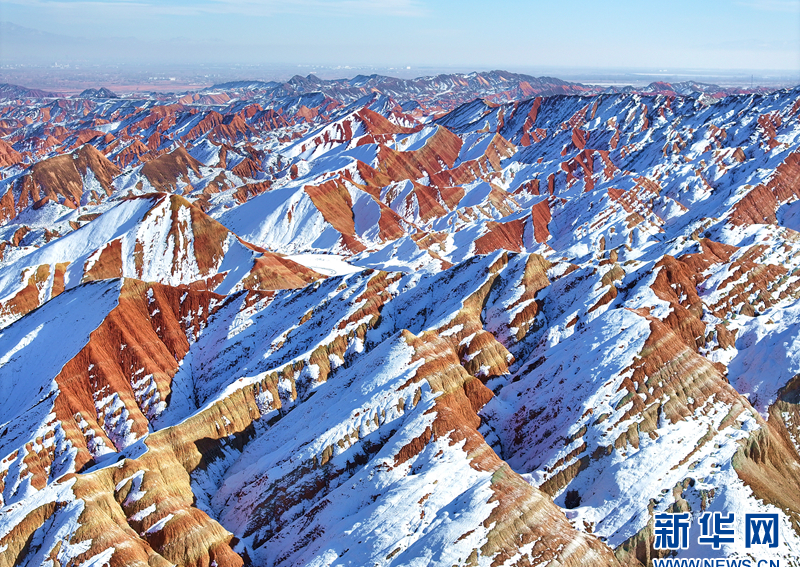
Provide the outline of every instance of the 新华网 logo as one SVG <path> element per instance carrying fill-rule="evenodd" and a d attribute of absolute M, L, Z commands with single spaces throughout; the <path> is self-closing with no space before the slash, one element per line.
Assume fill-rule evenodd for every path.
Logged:
<path fill-rule="evenodd" d="M 654 549 L 674 550 L 688 549 L 689 541 L 689 533 L 692 525 L 690 513 L 655 513 Z M 705 512 L 698 519 L 700 533 L 696 540 L 699 545 L 708 545 L 717 550 L 725 543 L 734 544 L 736 540 L 735 513 L 724 515 L 720 512 Z M 766 546 L 770 548 L 777 548 L 779 543 L 778 514 L 762 514 L 745 514 L 744 524 L 745 530 L 745 547 L 749 549 L 755 546 Z"/>

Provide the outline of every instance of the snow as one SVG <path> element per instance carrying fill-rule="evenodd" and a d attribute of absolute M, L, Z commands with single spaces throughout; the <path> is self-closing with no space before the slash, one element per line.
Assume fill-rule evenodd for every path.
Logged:
<path fill-rule="evenodd" d="M 220 146 L 216 145 L 205 139 L 198 144 L 195 144 L 189 151 L 190 155 L 207 166 L 212 167 L 217 166 L 219 163 Z"/>
<path fill-rule="evenodd" d="M 782 226 L 800 232 L 800 201 L 796 201 L 793 203 L 785 205 L 778 209 L 778 220 Z"/>
<path fill-rule="evenodd" d="M 695 536 L 699 534 L 698 511 L 693 511 L 692 518 L 693 528 L 688 549 L 679 551 L 678 556 L 702 558 L 709 557 L 727 557 L 739 559 L 749 558 L 755 564 L 760 561 L 773 561 L 780 565 L 782 559 L 790 564 L 793 558 L 797 558 L 800 553 L 800 538 L 793 527 L 790 519 L 783 510 L 755 498 L 751 489 L 739 478 L 732 464 L 726 462 L 716 473 L 715 483 L 705 487 L 706 491 L 713 486 L 717 493 L 706 509 L 709 512 L 721 512 L 725 515 L 735 514 L 735 522 L 733 526 L 735 532 L 734 543 L 723 543 L 721 551 L 715 551 L 709 546 L 698 545 Z M 745 514 L 777 514 L 779 521 L 779 544 L 776 550 L 765 546 L 754 546 L 748 550 L 745 545 Z M 696 485 L 695 489 L 701 488 Z"/>
<path fill-rule="evenodd" d="M 49 422 L 58 388 L 54 380 L 65 363 L 73 358 L 89 340 L 89 334 L 100 325 L 110 310 L 117 305 L 120 281 L 106 281 L 88 284 L 61 294 L 28 316 L 0 331 L 0 352 L 4 352 L 0 366 L 0 426 L 5 431 L 0 438 L 0 454 L 6 456 L 16 449 L 21 449 L 10 472 L 21 464 L 27 452 L 22 446 L 45 432 L 39 429 Z M 6 504 L 25 496 L 27 488 L 22 479 L 9 474 L 5 481 L 3 500 Z M 81 309 L 86 305 L 93 305 L 91 310 Z M 65 334 L 62 329 L 71 329 Z M 42 357 L 44 351 L 49 355 Z M 3 469 L 9 465 L 0 465 Z"/>
<path fill-rule="evenodd" d="M 491 444 L 497 442 L 505 448 L 505 458 L 514 469 L 526 474 L 538 486 L 576 461 L 580 455 L 613 445 L 615 439 L 636 424 L 636 420 L 622 419 L 631 404 L 619 405 L 626 390 L 620 387 L 649 333 L 647 320 L 627 311 L 617 310 L 604 313 L 581 330 L 549 348 L 545 362 L 528 372 L 529 363 L 521 364 L 522 379 L 505 386 L 482 410 L 485 422 L 492 426 L 483 433 Z M 740 414 L 739 423 L 720 430 L 720 425 L 730 412 L 730 406 L 714 401 L 713 396 L 689 418 L 673 423 L 661 420 L 655 436 L 640 435 L 638 448 L 629 445 L 623 450 L 614 451 L 608 459 L 590 460 L 587 469 L 567 486 L 580 494 L 581 504 L 569 514 L 575 526 L 591 525 L 593 532 L 615 548 L 646 526 L 651 516 L 647 503 L 656 502 L 656 510 L 663 510 L 673 502 L 670 489 L 689 477 L 720 489 L 724 484 L 718 477 L 717 463 L 729 463 L 740 444 L 758 426 L 754 415 Z M 524 442 L 513 442 L 515 426 L 518 422 L 520 409 L 535 412 L 537 419 L 524 421 Z M 564 506 L 565 488 L 554 501 Z M 566 435 L 577 436 L 571 444 L 561 442 Z M 702 438 L 709 432 L 718 431 L 711 440 Z M 566 391 L 562 385 L 566 380 L 569 385 Z M 534 351 L 531 361 L 540 355 Z"/>
<path fill-rule="evenodd" d="M 396 549 L 394 563 L 423 566 L 433 561 L 448 561 L 466 557 L 472 548 L 486 534 L 486 528 L 479 529 L 470 537 L 457 541 L 467 530 L 464 526 L 479 525 L 491 512 L 490 474 L 473 469 L 460 447 L 441 440 L 426 447 L 420 455 L 392 472 L 393 455 L 430 425 L 433 417 L 430 411 L 434 399 L 425 383 L 406 386 L 421 362 L 411 363 L 412 351 L 396 334 L 364 356 L 357 367 L 320 386 L 315 396 L 298 407 L 252 443 L 229 470 L 219 492 L 213 498 L 212 505 L 226 526 L 235 531 L 243 529 L 251 508 L 257 505 L 265 495 L 248 478 L 279 479 L 295 470 L 301 463 L 320 458 L 325 447 L 333 447 L 332 459 L 339 463 L 360 451 L 360 443 L 349 447 L 350 431 L 358 431 L 358 439 L 371 439 L 385 428 L 394 433 L 371 463 L 325 496 L 339 505 L 324 510 L 312 520 L 326 527 L 325 536 L 297 549 L 295 561 L 310 565 L 324 565 L 346 553 L 347 560 L 360 564 L 371 564 Z M 287 528 L 271 543 L 248 552 L 262 562 L 272 562 L 278 550 L 290 548 L 292 540 L 301 536 L 305 522 L 299 509 L 285 512 L 296 518 L 296 529 Z M 412 398 L 419 387 L 424 395 L 413 410 Z M 381 493 L 381 500 L 373 504 L 370 494 Z M 404 399 L 406 411 L 399 410 L 398 398 Z M 450 480 L 445 486 L 436 486 L 446 475 Z M 445 457 L 432 458 L 444 451 Z"/>
<path fill-rule="evenodd" d="M 769 406 L 776 401 L 779 390 L 800 372 L 800 301 L 795 301 L 791 304 L 767 310 L 762 316 L 747 319 L 739 328 L 736 343 L 736 353 L 728 365 L 730 382 L 738 392 L 749 396 L 749 401 L 761 414 L 764 418 L 768 418 Z"/>
<path fill-rule="evenodd" d="M 130 517 L 130 521 L 134 521 L 137 522 L 141 521 L 148 516 L 156 511 L 156 504 L 151 504 L 151 505 L 141 510 Z"/>
<path fill-rule="evenodd" d="M 439 333 L 441 337 L 446 337 L 454 335 L 458 333 L 463 329 L 463 325 L 458 324 L 443 331 Z M 470 335 L 473 336 L 475 335 Z"/>
<path fill-rule="evenodd" d="M 59 551 L 56 558 L 65 563 L 72 558 L 85 553 L 91 548 L 92 540 L 73 541 L 73 536 L 80 527 L 79 519 L 83 512 L 85 504 L 82 500 L 76 499 L 72 490 L 77 479 L 73 478 L 65 482 L 57 482 L 50 484 L 24 500 L 14 504 L 0 507 L 0 540 L 4 538 L 16 527 L 37 509 L 48 504 L 57 503 L 61 508 L 61 513 L 52 517 L 39 529 L 32 534 L 30 554 L 27 558 L 32 565 L 44 565 L 49 551 L 59 545 Z"/>
<path fill-rule="evenodd" d="M 80 284 L 83 266 L 92 253 L 129 231 L 140 221 L 152 205 L 152 201 L 147 198 L 125 202 L 106 212 L 94 222 L 88 224 L 80 229 L 54 241 L 36 250 L 5 267 L 0 274 L 0 297 L 5 297 L 21 288 L 17 277 L 24 267 L 37 266 L 44 264 L 53 266 L 51 274 L 54 270 L 54 264 L 61 262 L 70 262 L 71 264 L 65 276 L 65 284 L 67 289 Z M 132 245 L 128 256 L 132 255 Z M 76 273 L 76 268 L 81 272 Z M 123 253 L 123 259 L 127 254 Z"/>
<path fill-rule="evenodd" d="M 167 523 L 174 517 L 174 514 L 170 513 L 165 516 L 156 522 L 145 531 L 146 534 L 152 534 L 162 530 Z"/>
<path fill-rule="evenodd" d="M 286 256 L 286 258 L 311 269 L 321 274 L 328 276 L 335 276 L 356 273 L 362 270 L 363 268 L 351 265 L 345 260 L 345 256 L 332 254 L 320 254 L 307 253 L 303 254 L 291 254 Z"/>
<path fill-rule="evenodd" d="M 279 248 L 286 253 L 309 251 L 313 247 L 312 243 L 318 241 L 328 225 L 321 214 L 304 192 L 292 187 L 286 187 L 273 190 L 258 196 L 235 208 L 220 215 L 218 220 L 230 230 L 247 241 L 268 248 Z"/>
<path fill-rule="evenodd" d="M 398 136 L 398 143 L 399 147 L 395 147 L 394 149 L 405 151 L 415 151 L 423 148 L 428 141 L 438 130 L 438 128 L 434 126 L 428 126 L 415 133 L 404 136 Z"/>
<path fill-rule="evenodd" d="M 465 187 L 465 195 L 458 204 L 458 208 L 476 206 L 484 202 L 487 198 L 492 189 L 491 184 L 484 182 L 480 182 L 471 187 Z"/>
<path fill-rule="evenodd" d="M 83 567 L 104 567 L 110 564 L 113 555 L 116 549 L 112 546 L 97 554 L 86 559 L 82 564 Z"/>
<path fill-rule="evenodd" d="M 129 479 L 131 483 L 127 496 L 124 502 L 124 506 L 128 506 L 140 500 L 146 493 L 140 489 L 143 481 L 144 471 L 138 471 L 133 475 L 117 484 L 116 491 L 120 491 Z"/>

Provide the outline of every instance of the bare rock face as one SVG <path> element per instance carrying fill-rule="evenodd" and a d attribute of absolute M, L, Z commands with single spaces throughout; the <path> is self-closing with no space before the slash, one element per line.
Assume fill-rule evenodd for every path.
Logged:
<path fill-rule="evenodd" d="M 0 164 L 4 167 L 10 167 L 22 162 L 23 158 L 21 154 L 14 150 L 12 146 L 3 140 L 0 144 Z"/>
<path fill-rule="evenodd" d="M 36 163 L 30 168 L 30 172 L 17 180 L 15 186 L 9 187 L 7 192 L 9 207 L 5 214 L 5 221 L 11 220 L 28 207 L 46 199 L 74 209 L 87 200 L 97 201 L 111 193 L 111 180 L 120 174 L 120 170 L 92 145 L 86 145 L 70 154 L 56 156 Z M 87 177 L 91 178 L 96 187 L 86 192 Z"/>
<path fill-rule="evenodd" d="M 142 168 L 141 173 L 157 191 L 175 192 L 177 188 L 177 182 L 180 180 L 187 184 L 190 183 L 188 175 L 190 171 L 196 175 L 200 175 L 199 167 L 201 163 L 188 154 L 185 148 L 180 147 L 172 152 L 160 156 L 147 162 Z"/>
<path fill-rule="evenodd" d="M 644 89 L 616 93 L 550 79 L 493 72 L 403 81 L 375 75 L 337 82 L 298 76 L 285 83 L 238 83 L 160 99 L 90 93 L 71 99 L 4 86 L 0 135 L 0 565 L 181 565 L 204 567 L 332 565 L 647 565 L 668 553 L 654 547 L 654 515 L 689 511 L 694 525 L 703 512 L 777 514 L 782 538 L 770 557 L 786 562 L 800 554 L 800 342 L 799 90 L 731 95 L 713 85 L 655 83 Z M 677 557 L 761 558 L 740 539 L 715 551 L 692 544 Z"/>

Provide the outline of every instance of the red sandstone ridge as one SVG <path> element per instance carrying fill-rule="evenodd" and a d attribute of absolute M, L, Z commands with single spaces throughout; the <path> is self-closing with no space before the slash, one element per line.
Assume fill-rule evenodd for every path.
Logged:
<path fill-rule="evenodd" d="M 23 159 L 22 155 L 15 151 L 11 145 L 0 139 L 0 167 L 8 167 L 22 162 Z"/>
<path fill-rule="evenodd" d="M 189 155 L 184 147 L 180 147 L 170 153 L 163 155 L 149 161 L 142 166 L 141 173 L 157 191 L 164 191 L 173 192 L 177 190 L 179 181 L 186 185 L 192 184 L 189 175 L 190 171 L 199 177 L 201 163 Z"/>
<path fill-rule="evenodd" d="M 546 242 L 550 235 L 548 224 L 552 218 L 549 206 L 546 200 L 544 200 L 531 207 L 531 216 L 534 232 L 534 238 L 537 242 L 542 243 Z"/>
<path fill-rule="evenodd" d="M 776 212 L 781 204 L 795 201 L 800 195 L 800 153 L 796 152 L 787 156 L 783 162 L 777 168 L 773 177 L 765 184 L 759 185 L 752 189 L 742 200 L 737 203 L 732 212 L 731 221 L 736 225 L 751 224 L 777 224 Z"/>
<path fill-rule="evenodd" d="M 44 198 L 63 204 L 71 208 L 77 208 L 84 199 L 97 201 L 112 192 L 112 179 L 120 174 L 120 169 L 107 159 L 91 145 L 85 145 L 68 155 L 54 157 L 34 164 L 27 173 L 16 181 L 14 188 L 10 188 L 4 197 L 4 211 L 6 220 L 12 219 L 27 207 Z M 101 195 L 86 185 L 87 174 L 92 175 L 105 195 Z"/>
<path fill-rule="evenodd" d="M 488 233 L 475 240 L 475 252 L 478 254 L 484 254 L 501 249 L 513 251 L 520 251 L 525 248 L 523 238 L 526 225 L 524 218 L 523 219 L 500 223 L 490 223 L 487 225 Z"/>
<path fill-rule="evenodd" d="M 405 152 L 399 152 L 385 146 L 381 146 L 379 155 L 380 171 L 396 181 L 407 179 L 417 179 L 441 172 L 447 168 L 452 168 L 457 158 L 463 142 L 460 138 L 445 128 L 439 127 L 436 132 L 420 150 Z"/>

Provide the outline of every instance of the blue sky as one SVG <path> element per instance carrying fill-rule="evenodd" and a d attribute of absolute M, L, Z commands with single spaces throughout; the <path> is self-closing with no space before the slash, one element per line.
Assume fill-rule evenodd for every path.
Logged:
<path fill-rule="evenodd" d="M 650 70 L 683 68 L 800 70 L 800 0 L 672 0 L 664 3 L 647 0 L 586 0 L 481 2 L 468 0 L 41 0 L 1 0 L 0 20 L 44 33 L 36 36 L 37 50 L 63 56 L 70 37 L 86 38 L 84 42 L 74 42 L 67 51 L 89 60 L 120 57 L 137 62 L 234 62 L 269 64 L 392 65 L 440 65 L 516 68 L 523 67 L 646 68 Z M 24 38 L 0 46 L 0 57 L 6 64 L 24 56 Z"/>

